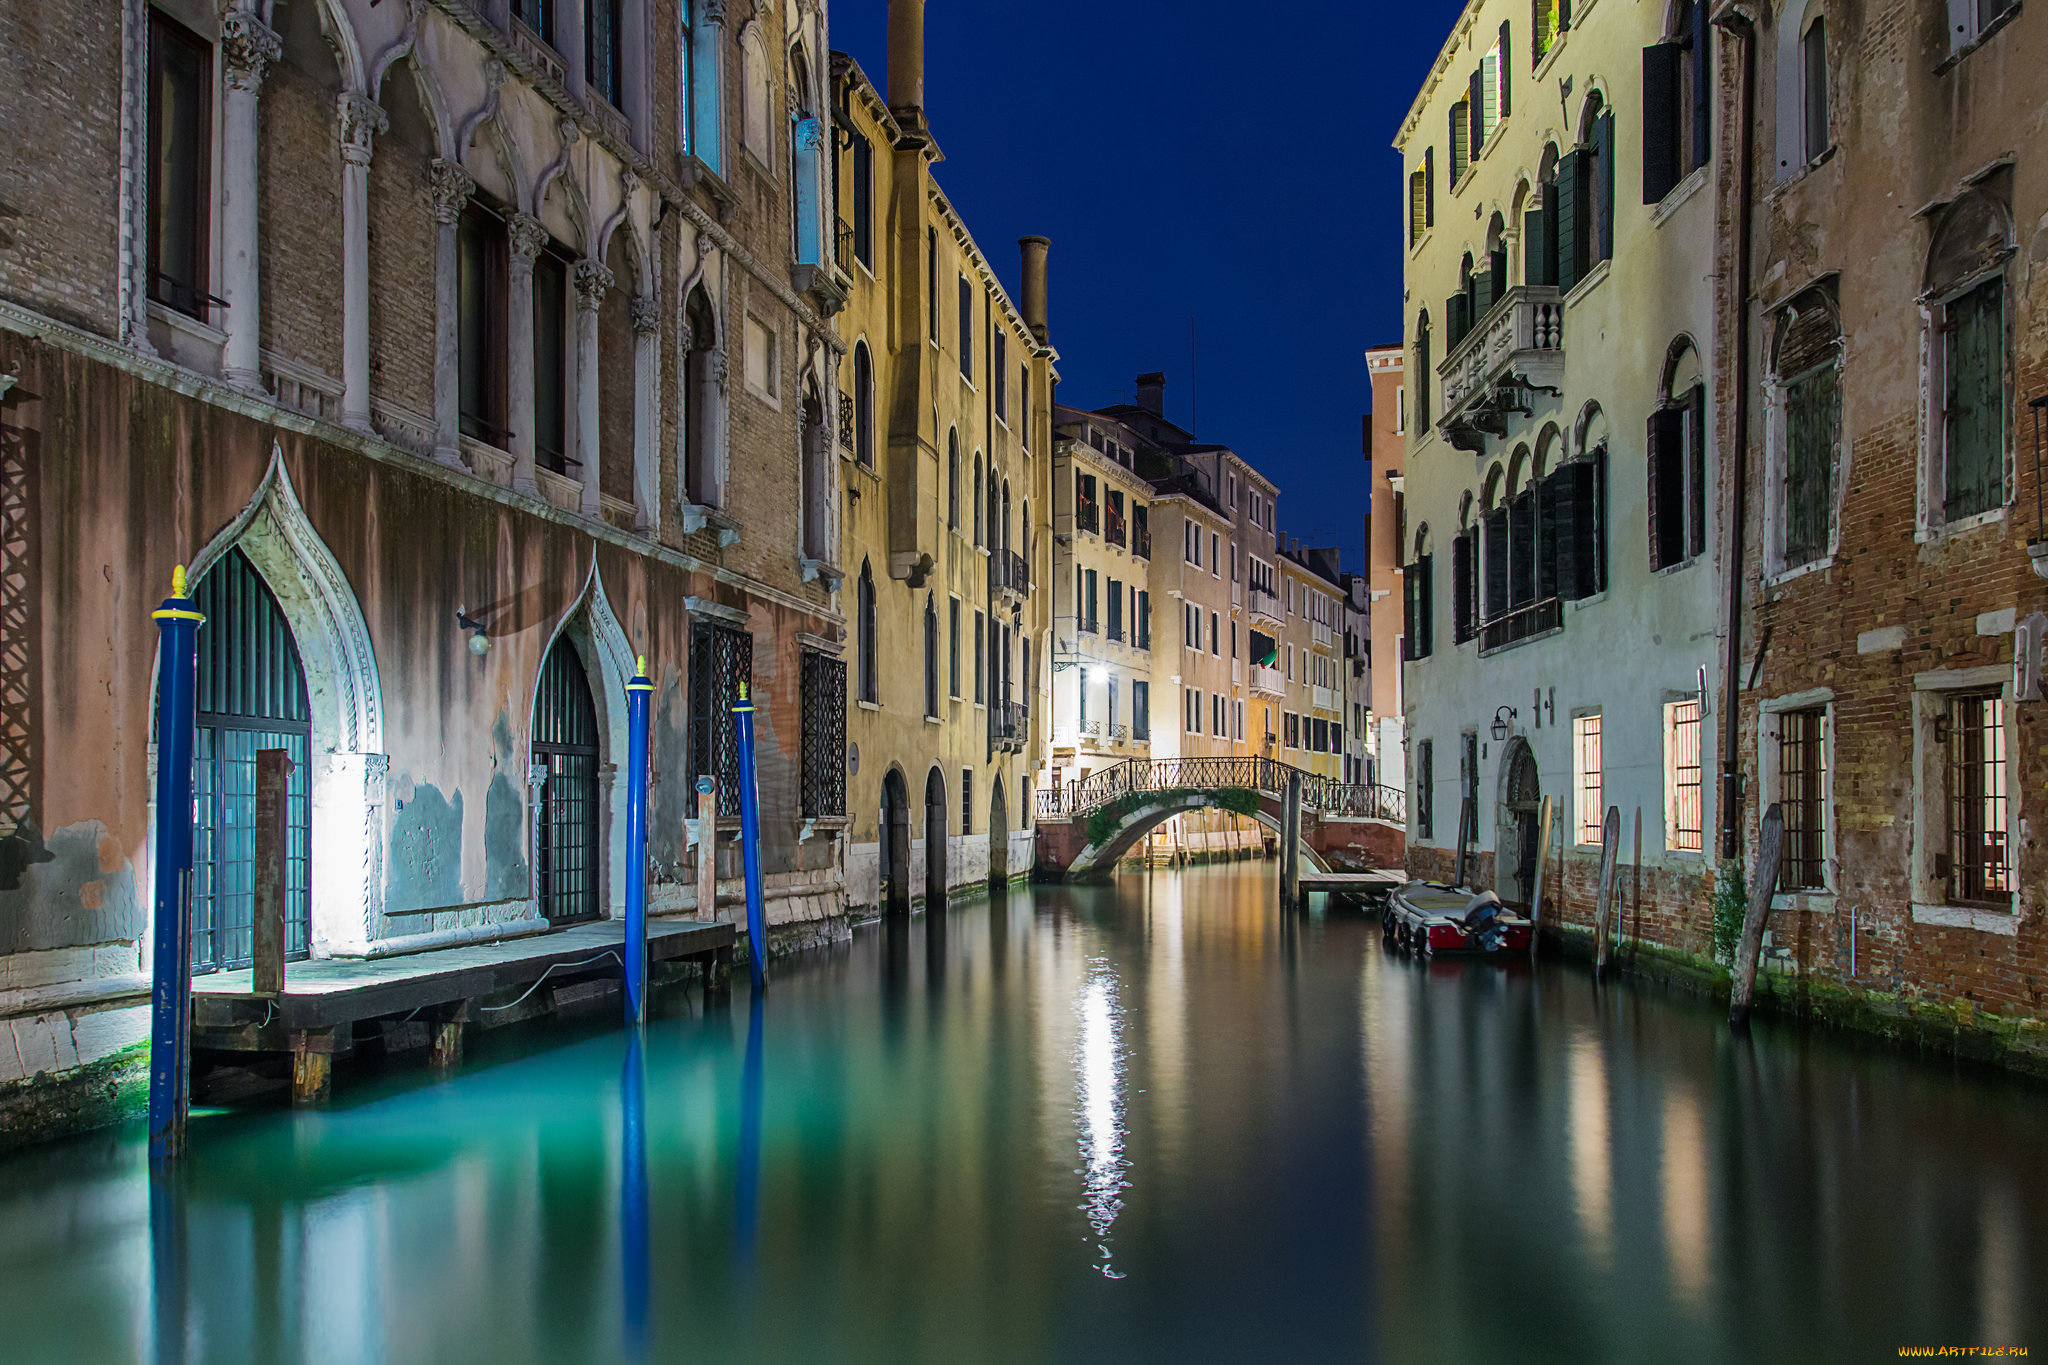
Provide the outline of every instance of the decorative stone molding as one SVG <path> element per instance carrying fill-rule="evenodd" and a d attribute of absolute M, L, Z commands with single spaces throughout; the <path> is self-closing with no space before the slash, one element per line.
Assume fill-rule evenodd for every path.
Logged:
<path fill-rule="evenodd" d="M 723 24 L 726 19 L 726 0 L 702 0 L 702 21 L 711 24 Z"/>
<path fill-rule="evenodd" d="M 594 312 L 601 306 L 604 296 L 614 286 L 615 278 L 612 272 L 599 262 L 586 259 L 576 262 L 574 277 L 579 309 Z"/>
<path fill-rule="evenodd" d="M 267 73 L 268 66 L 281 58 L 282 37 L 262 22 L 254 13 L 244 10 L 231 10 L 222 15 L 220 48 L 230 90 L 253 93 L 259 89 Z"/>
<path fill-rule="evenodd" d="M 532 262 L 548 244 L 549 234 L 544 224 L 537 217 L 523 213 L 514 213 L 508 221 L 508 235 L 510 248 L 514 257 L 530 266 Z"/>
<path fill-rule="evenodd" d="M 457 223 L 464 208 L 476 189 L 475 180 L 456 163 L 436 157 L 429 164 L 429 186 L 432 197 L 434 218 L 441 226 L 451 226 Z"/>
<path fill-rule="evenodd" d="M 366 167 L 371 159 L 375 137 L 388 130 L 388 116 L 377 103 L 355 92 L 345 91 L 337 99 L 341 148 L 344 161 Z"/>
<path fill-rule="evenodd" d="M 660 309 L 658 299 L 648 296 L 635 296 L 631 301 L 631 324 L 635 333 L 641 335 L 649 335 L 657 330 L 660 320 Z"/>

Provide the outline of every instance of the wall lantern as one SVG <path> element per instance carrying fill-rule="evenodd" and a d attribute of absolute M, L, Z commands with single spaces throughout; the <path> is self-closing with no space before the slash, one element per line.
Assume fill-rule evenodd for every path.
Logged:
<path fill-rule="evenodd" d="M 1514 721 L 1519 713 L 1514 708 L 1504 705 L 1498 707 L 1490 728 L 1492 738 L 1497 742 L 1505 741 L 1512 733 Z"/>
<path fill-rule="evenodd" d="M 467 643 L 471 653 L 479 657 L 486 655 L 491 647 L 491 641 L 483 624 L 469 616 L 463 607 L 457 606 L 458 628 L 472 633 Z"/>

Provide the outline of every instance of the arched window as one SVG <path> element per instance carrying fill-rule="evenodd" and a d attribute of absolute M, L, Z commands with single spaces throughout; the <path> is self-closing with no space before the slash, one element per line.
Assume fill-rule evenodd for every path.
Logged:
<path fill-rule="evenodd" d="M 1426 659 L 1432 652 L 1433 618 L 1432 547 L 1428 525 L 1424 524 L 1417 530 L 1414 542 L 1415 556 L 1404 572 L 1405 607 L 1404 616 L 1404 657 L 1409 660 Z"/>
<path fill-rule="evenodd" d="M 574 642 L 565 634 L 557 638 L 543 665 L 534 711 L 532 761 L 546 772 L 537 824 L 536 870 L 541 914 L 553 921 L 588 919 L 599 914 L 598 766 L 600 757 L 597 720 L 584 664 Z"/>
<path fill-rule="evenodd" d="M 1537 600 L 1538 576 L 1538 491 L 1529 447 L 1517 446 L 1510 460 L 1508 473 L 1509 599 L 1511 608 L 1526 607 Z"/>
<path fill-rule="evenodd" d="M 1478 561 L 1480 528 L 1471 520 L 1475 500 L 1468 490 L 1460 500 L 1459 527 L 1453 542 L 1453 644 L 1462 644 L 1474 637 L 1481 617 L 1477 589 Z"/>
<path fill-rule="evenodd" d="M 998 523 L 999 534 L 997 538 L 998 547 L 1007 553 L 1013 549 L 1011 513 L 1012 509 L 1009 481 L 1005 479 L 1002 486 L 1000 510 L 1000 519 Z M 1015 587 L 1022 588 L 1023 584 L 1014 584 Z"/>
<path fill-rule="evenodd" d="M 835 493 L 831 479 L 830 434 L 825 422 L 824 410 L 815 381 L 806 382 L 801 412 L 801 450 L 803 461 L 803 553 L 813 560 L 829 562 L 834 558 L 830 534 L 830 515 Z"/>
<path fill-rule="evenodd" d="M 1556 144 L 1546 144 L 1540 160 L 1537 181 L 1523 212 L 1522 227 L 1523 283 L 1530 286 L 1557 287 L 1560 275 L 1560 222 L 1561 202 L 1559 180 L 1560 157 Z"/>
<path fill-rule="evenodd" d="M 1923 285 L 1929 341 L 1923 348 L 1929 369 L 1923 389 L 1928 406 L 1925 428 L 1926 524 L 1936 526 L 1995 511 L 2010 497 L 2008 373 L 2010 367 L 2006 267 L 2014 256 L 2011 218 L 2003 197 L 2010 190 L 2009 172 L 1964 195 L 1943 213 L 1935 229 Z"/>
<path fill-rule="evenodd" d="M 925 715 L 934 718 L 939 716 L 940 659 L 939 620 L 934 597 L 928 593 L 924 619 L 924 677 Z"/>
<path fill-rule="evenodd" d="M 1597 91 L 1588 97 L 1578 144 L 1572 152 L 1560 158 L 1557 169 L 1557 228 L 1558 288 L 1567 292 L 1613 254 L 1614 118 Z"/>
<path fill-rule="evenodd" d="M 245 966 L 253 959 L 256 768 L 259 750 L 283 748 L 294 765 L 286 783 L 285 951 L 288 957 L 306 957 L 310 942 L 310 769 L 311 715 L 304 674 L 292 632 L 266 583 L 238 546 L 208 569 L 192 595 L 207 621 L 198 638 L 195 748 L 192 904 L 192 951 L 194 972 Z"/>
<path fill-rule="evenodd" d="M 1446 302 L 1449 318 L 1449 334 L 1447 338 L 1447 354 L 1454 353 L 1476 324 L 1480 299 L 1480 286 L 1475 276 L 1475 263 L 1471 252 L 1466 252 L 1460 261 L 1458 293 Z"/>
<path fill-rule="evenodd" d="M 980 545 L 985 544 L 985 532 L 984 509 L 982 503 L 984 479 L 982 454 L 976 451 L 974 466 L 972 495 L 973 501 L 973 544 Z"/>
<path fill-rule="evenodd" d="M 1002 523 L 1000 513 L 1000 495 L 992 460 L 988 468 L 988 477 L 985 495 L 986 517 L 985 543 L 992 552 L 1000 550 Z"/>
<path fill-rule="evenodd" d="M 1652 572 L 1692 560 L 1705 550 L 1707 444 L 1705 390 L 1699 355 L 1689 339 L 1682 337 L 1672 343 L 1667 359 L 1658 408 L 1650 415 L 1647 439 L 1647 498 L 1650 565 Z"/>
<path fill-rule="evenodd" d="M 624 29 L 621 0 L 584 0 L 584 21 L 585 73 L 587 89 L 600 95 L 616 109 L 625 110 L 625 99 L 623 90 L 624 52 Z"/>
<path fill-rule="evenodd" d="M 1832 553 L 1841 424 L 1839 316 L 1828 288 L 1815 288 L 1796 297 L 1776 315 L 1771 373 L 1775 400 L 1770 406 L 1773 498 L 1769 505 L 1771 532 L 1767 540 L 1770 568 L 1781 572 L 1817 561 Z"/>
<path fill-rule="evenodd" d="M 1707 4 L 1691 0 L 1678 0 L 1671 5 L 1666 40 L 1645 50 L 1643 62 L 1643 201 L 1649 205 L 1660 202 L 1685 178 L 1709 160 L 1712 92 Z M 1794 80 L 1794 72 L 1781 69 L 1780 80 Z"/>
<path fill-rule="evenodd" d="M 1427 432 L 1432 420 L 1431 395 L 1433 391 L 1432 354 L 1429 314 L 1425 311 L 1418 315 L 1415 344 L 1415 380 L 1412 386 L 1415 428 L 1420 432 Z"/>
<path fill-rule="evenodd" d="M 873 469 L 875 462 L 874 417 L 874 384 L 871 354 L 864 340 L 856 343 L 854 360 L 855 454 L 858 462 L 863 468 Z"/>
<path fill-rule="evenodd" d="M 715 314 L 702 287 L 692 291 L 686 310 L 685 336 L 687 396 L 684 414 L 684 502 L 693 505 L 715 507 L 720 504 L 717 482 L 717 434 L 722 406 L 723 373 Z"/>
<path fill-rule="evenodd" d="M 878 684 L 875 585 L 869 560 L 863 559 L 857 587 L 857 632 L 859 701 L 878 703 Z"/>
<path fill-rule="evenodd" d="M 957 532 L 960 528 L 961 484 L 961 466 L 959 440 L 957 430 L 950 430 L 948 437 L 948 470 L 947 489 L 948 505 L 947 524 L 950 529 Z"/>
<path fill-rule="evenodd" d="M 751 22 L 741 39 L 744 69 L 741 134 L 742 145 L 755 156 L 764 169 L 770 169 L 773 164 L 771 112 L 772 106 L 771 75 L 765 40 L 760 21 Z"/>

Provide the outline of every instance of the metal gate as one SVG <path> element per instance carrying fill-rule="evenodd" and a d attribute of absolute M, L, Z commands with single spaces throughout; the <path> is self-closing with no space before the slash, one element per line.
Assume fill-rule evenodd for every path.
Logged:
<path fill-rule="evenodd" d="M 690 653 L 692 725 L 691 746 L 691 782 L 709 774 L 717 780 L 717 809 L 720 816 L 737 816 L 740 812 L 740 775 L 736 726 L 731 709 L 751 680 L 752 634 L 702 620 L 694 625 Z"/>
<path fill-rule="evenodd" d="M 206 621 L 198 633 L 197 706 L 194 769 L 193 971 L 200 972 L 248 966 L 253 958 L 255 787 L 256 752 L 269 748 L 285 748 L 294 766 L 287 785 L 287 830 L 285 947 L 288 958 L 305 958 L 310 944 L 310 714 L 303 672 L 290 629 L 269 590 L 239 547 L 231 549 L 202 579 L 194 595 Z"/>
<path fill-rule="evenodd" d="M 597 893 L 598 837 L 598 727 L 585 669 L 573 642 L 564 635 L 551 649 L 542 671 L 534 721 L 533 761 L 547 770 L 539 814 L 537 862 L 541 914 L 556 922 L 596 917 L 599 909 Z"/>

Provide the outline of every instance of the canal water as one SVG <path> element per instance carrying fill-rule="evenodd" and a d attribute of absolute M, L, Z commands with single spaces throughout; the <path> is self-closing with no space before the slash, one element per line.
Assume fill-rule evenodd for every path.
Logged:
<path fill-rule="evenodd" d="M 134 1129 L 0 1161 L 0 1357 L 13 1364 L 95 1362 L 1130 1361 L 1715 1361 L 1896 1359 L 1901 1346 L 2048 1344 L 2048 1092 L 1764 1024 L 1736 1040 L 1708 1009 L 1561 969 L 1417 963 L 1383 951 L 1375 920 L 1340 910 L 1282 920 L 1267 865 L 1121 878 L 1113 887 L 1021 890 L 779 964 L 767 998 L 707 1009 L 693 990 L 676 990 L 638 1048 L 605 1020 L 485 1036 L 458 1075 L 437 1082 L 412 1066 L 343 1081 L 331 1108 L 202 1114 L 182 1179 L 153 1187 Z"/>

